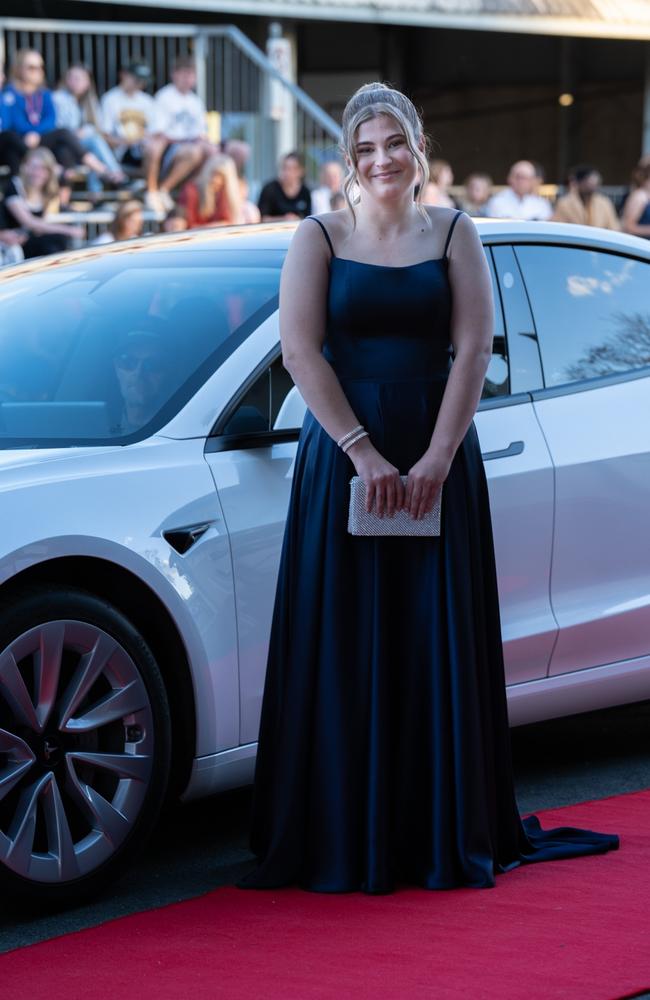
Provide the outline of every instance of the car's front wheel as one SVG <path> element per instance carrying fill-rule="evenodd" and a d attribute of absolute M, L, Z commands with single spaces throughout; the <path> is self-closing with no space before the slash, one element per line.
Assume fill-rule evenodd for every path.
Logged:
<path fill-rule="evenodd" d="M 118 874 L 150 832 L 163 803 L 169 774 L 171 727 L 165 688 L 155 657 L 134 625 L 117 608 L 83 590 L 43 588 L 18 594 L 0 608 L 0 888 L 52 903 L 74 901 L 94 892 Z"/>

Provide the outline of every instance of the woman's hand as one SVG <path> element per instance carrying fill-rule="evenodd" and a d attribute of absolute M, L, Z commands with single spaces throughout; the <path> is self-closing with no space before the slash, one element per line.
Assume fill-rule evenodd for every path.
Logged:
<path fill-rule="evenodd" d="M 449 472 L 450 462 L 444 459 L 426 452 L 422 457 L 409 471 L 405 490 L 404 507 L 414 519 L 419 519 L 432 510 L 434 502 Z"/>
<path fill-rule="evenodd" d="M 7 246 L 15 246 L 23 244 L 27 239 L 27 234 L 19 229 L 8 230 L 0 230 L 0 243 L 3 243 Z"/>
<path fill-rule="evenodd" d="M 40 134 L 32 131 L 33 132 L 28 132 L 23 135 L 23 140 L 25 144 L 29 149 L 33 149 L 40 145 Z"/>
<path fill-rule="evenodd" d="M 402 507 L 404 499 L 404 485 L 401 480 L 399 470 L 384 458 L 374 447 L 367 436 L 350 447 L 347 452 L 366 488 L 366 510 L 370 512 L 375 502 L 377 516 L 391 515 Z"/>

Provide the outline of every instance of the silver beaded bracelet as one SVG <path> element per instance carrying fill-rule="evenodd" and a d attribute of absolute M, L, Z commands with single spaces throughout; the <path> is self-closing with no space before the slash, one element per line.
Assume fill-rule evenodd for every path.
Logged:
<path fill-rule="evenodd" d="M 366 430 L 363 430 L 359 433 L 355 435 L 352 439 L 347 441 L 342 447 L 344 453 L 348 451 L 350 447 L 363 438 L 370 435 Z"/>
<path fill-rule="evenodd" d="M 342 436 L 337 443 L 340 448 L 344 443 L 350 439 L 359 432 L 363 430 L 363 425 L 358 425 L 354 429 Z"/>

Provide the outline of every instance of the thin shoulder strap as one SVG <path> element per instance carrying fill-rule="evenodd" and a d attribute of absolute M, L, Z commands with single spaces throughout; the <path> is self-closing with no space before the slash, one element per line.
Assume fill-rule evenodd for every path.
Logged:
<path fill-rule="evenodd" d="M 454 227 L 460 215 L 464 213 L 460 210 L 458 210 L 451 223 L 444 248 L 443 255 L 446 259 L 447 255 L 447 252 L 453 231 Z"/>
<path fill-rule="evenodd" d="M 329 235 L 324 225 L 317 217 L 313 216 L 307 216 L 306 218 L 317 223 L 322 230 L 329 246 L 331 253 L 332 257 L 336 256 L 335 255 L 332 243 Z"/>

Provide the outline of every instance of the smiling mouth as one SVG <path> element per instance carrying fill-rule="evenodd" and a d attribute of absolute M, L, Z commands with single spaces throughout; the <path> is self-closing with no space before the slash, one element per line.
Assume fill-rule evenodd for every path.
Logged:
<path fill-rule="evenodd" d="M 394 171 L 390 172 L 386 172 L 379 174 L 375 175 L 376 178 L 383 178 L 396 175 L 399 171 Z"/>

